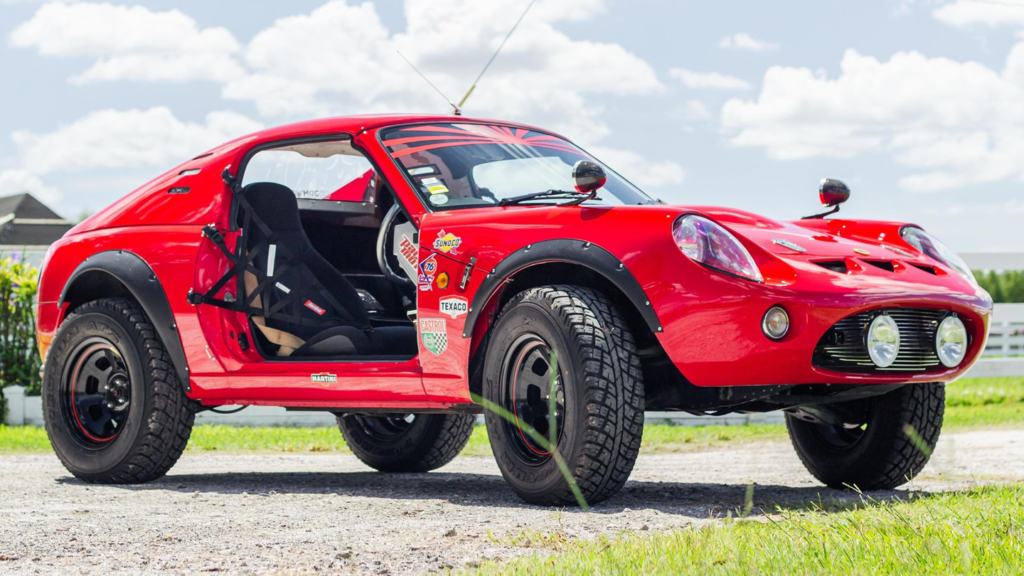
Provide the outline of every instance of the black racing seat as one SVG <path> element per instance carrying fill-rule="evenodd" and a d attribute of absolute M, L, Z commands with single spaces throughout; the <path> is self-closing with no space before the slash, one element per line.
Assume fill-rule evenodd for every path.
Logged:
<path fill-rule="evenodd" d="M 415 356 L 417 349 L 415 328 L 408 326 L 373 327 L 356 289 L 344 276 L 315 250 L 302 227 L 296 196 L 288 187 L 274 183 L 253 183 L 241 190 L 255 217 L 252 224 L 243 228 L 247 250 L 258 275 L 248 272 L 245 277 L 246 295 L 253 298 L 252 306 L 263 311 L 253 313 L 250 318 L 266 339 L 278 347 L 278 356 Z"/>

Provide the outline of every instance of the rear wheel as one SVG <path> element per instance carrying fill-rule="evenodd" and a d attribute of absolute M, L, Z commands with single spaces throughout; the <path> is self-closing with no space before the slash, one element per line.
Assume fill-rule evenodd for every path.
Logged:
<path fill-rule="evenodd" d="M 439 468 L 447 464 L 458 455 L 467 443 L 475 423 L 475 416 L 470 414 L 410 414 L 376 415 L 342 414 L 337 417 L 339 427 L 349 447 L 360 460 L 369 466 L 383 472 L 425 472 Z"/>
<path fill-rule="evenodd" d="M 643 426 L 643 379 L 634 341 L 623 316 L 605 296 L 590 289 L 573 286 L 546 286 L 523 291 L 507 304 L 493 330 L 488 347 L 484 371 L 484 397 L 513 418 L 512 422 L 491 410 L 485 414 L 492 449 L 503 476 L 517 494 L 528 502 L 541 505 L 573 505 L 578 502 L 550 447 L 550 438 L 588 504 L 600 502 L 615 494 L 628 479 L 638 454 Z M 538 442 L 531 429 L 549 442 Z"/>
<path fill-rule="evenodd" d="M 824 406 L 825 420 L 802 414 L 787 414 L 786 420 L 790 438 L 803 464 L 817 479 L 833 488 L 855 487 L 862 490 L 893 489 L 909 481 L 923 469 L 937 443 L 943 420 L 945 388 L 942 384 L 909 384 L 883 395 Z"/>
<path fill-rule="evenodd" d="M 135 302 L 124 299 L 104 299 L 87 304 L 74 311 L 60 327 L 47 358 L 43 384 L 43 407 L 47 433 L 58 458 L 73 475 L 85 481 L 100 483 L 141 483 L 160 478 L 173 466 L 186 446 L 194 420 L 194 412 L 165 349 L 148 318 Z"/>

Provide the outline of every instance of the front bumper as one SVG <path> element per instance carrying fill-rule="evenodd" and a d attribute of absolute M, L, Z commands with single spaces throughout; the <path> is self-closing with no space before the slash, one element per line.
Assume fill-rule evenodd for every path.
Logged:
<path fill-rule="evenodd" d="M 770 286 L 737 280 L 710 272 L 705 279 L 709 285 L 702 287 L 699 305 L 688 307 L 685 313 L 667 308 L 669 318 L 662 318 L 664 329 L 658 337 L 669 358 L 688 380 L 698 386 L 782 385 L 805 384 L 887 384 L 913 382 L 948 382 L 960 377 L 976 360 L 985 346 L 991 310 L 991 301 L 983 291 L 967 294 L 960 290 L 906 282 L 897 283 L 884 279 L 835 277 L 816 275 L 788 286 Z M 914 370 L 851 370 L 847 367 L 831 366 L 815 357 L 815 351 L 825 334 L 840 321 L 858 313 L 897 308 L 902 309 L 928 309 L 956 313 L 963 320 L 971 338 L 964 361 L 953 369 L 937 364 Z M 781 305 L 790 316 L 790 330 L 781 341 L 770 341 L 761 331 L 761 320 L 765 312 L 774 305 Z"/>

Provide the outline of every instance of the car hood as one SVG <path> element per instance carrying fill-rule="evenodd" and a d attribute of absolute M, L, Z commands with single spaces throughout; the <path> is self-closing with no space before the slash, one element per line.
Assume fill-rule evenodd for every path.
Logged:
<path fill-rule="evenodd" d="M 792 221 L 779 221 L 741 210 L 729 208 L 696 206 L 692 207 L 680 207 L 683 211 L 701 214 L 715 221 L 755 244 L 767 253 L 781 257 L 824 258 L 866 258 L 884 260 L 903 259 L 932 261 L 902 239 L 900 230 L 906 223 L 882 221 L 831 219 L 807 219 Z"/>

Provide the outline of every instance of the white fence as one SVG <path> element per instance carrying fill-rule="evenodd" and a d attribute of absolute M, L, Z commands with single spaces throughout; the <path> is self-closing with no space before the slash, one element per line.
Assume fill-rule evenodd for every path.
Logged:
<path fill-rule="evenodd" d="M 1024 304 L 997 304 L 994 311 L 989 338 L 983 357 L 971 369 L 965 377 L 989 377 L 1024 376 Z M 274 407 L 251 407 L 241 412 L 228 415 L 204 412 L 197 415 L 196 424 L 218 424 L 240 426 L 295 426 L 306 427 L 334 425 L 334 416 L 324 412 L 296 412 Z M 679 425 L 697 425 L 720 424 L 729 425 L 753 423 L 777 423 L 782 421 L 782 412 L 759 414 L 736 414 L 719 417 L 699 417 L 677 412 L 647 412 L 645 423 L 671 423 Z M 8 425 L 43 425 L 41 399 L 37 397 L 26 397 L 22 387 L 9 387 L 4 392 L 9 405 Z M 973 270 L 994 270 L 999 271 L 1024 269 L 1024 252 L 1018 253 L 965 253 L 961 255 Z"/>
<path fill-rule="evenodd" d="M 967 377 L 1024 376 L 1024 304 L 1000 304 L 995 306 L 988 344 L 983 358 L 968 372 Z M 236 414 L 219 414 L 211 412 L 204 412 L 197 415 L 196 424 L 218 424 L 240 426 L 264 426 L 299 427 L 334 426 L 334 415 L 324 412 L 288 411 L 282 408 L 270 407 L 251 407 Z M 700 417 L 677 412 L 647 412 L 645 422 L 650 423 L 671 423 L 679 425 L 770 423 L 782 423 L 782 412 L 762 414 L 735 414 L 719 417 Z M 42 425 L 41 399 L 37 397 L 26 397 L 22 387 L 10 387 L 4 391 L 10 409 L 7 421 L 8 425 Z"/>

